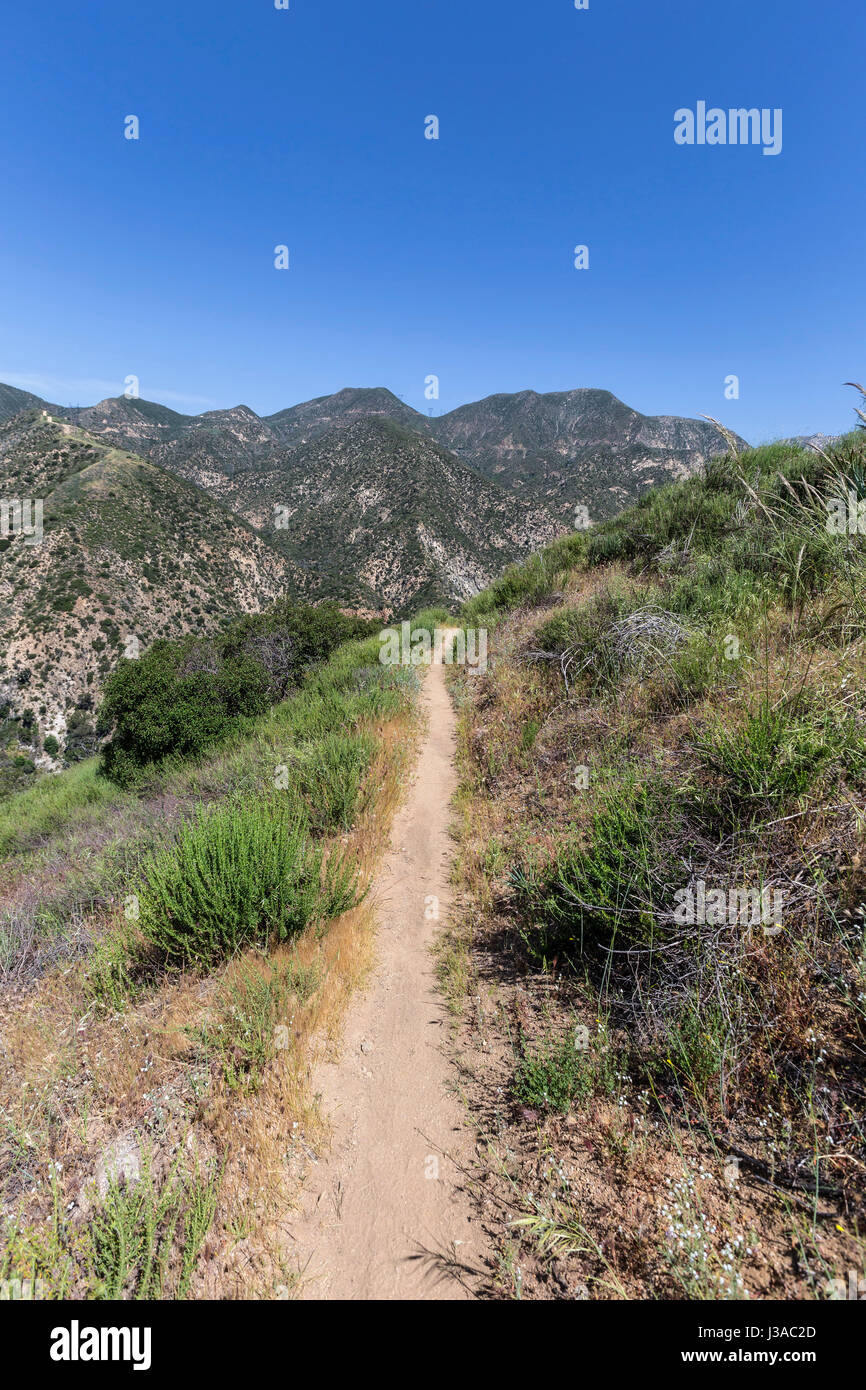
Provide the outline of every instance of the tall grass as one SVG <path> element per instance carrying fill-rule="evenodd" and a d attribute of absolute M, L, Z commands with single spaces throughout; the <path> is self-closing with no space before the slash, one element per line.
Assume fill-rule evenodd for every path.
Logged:
<path fill-rule="evenodd" d="M 531 856 L 514 867 L 511 877 L 521 915 L 525 921 L 524 942 L 533 957 L 547 960 L 561 952 L 574 961 L 594 942 L 606 948 L 651 943 L 657 932 L 657 913 L 669 908 L 674 891 L 663 843 L 681 817 L 670 791 L 659 782 L 640 782 L 612 771 L 611 780 L 605 784 L 600 775 L 600 786 L 587 835 L 565 834 L 557 842 L 553 856 L 539 859 Z"/>
<path fill-rule="evenodd" d="M 106 811 L 133 800 L 129 795 L 98 775 L 96 757 L 77 764 L 60 774 L 43 776 L 33 786 L 0 801 L 0 857 L 28 846 L 49 835 L 74 818 L 79 822 L 85 819 L 98 820 Z"/>

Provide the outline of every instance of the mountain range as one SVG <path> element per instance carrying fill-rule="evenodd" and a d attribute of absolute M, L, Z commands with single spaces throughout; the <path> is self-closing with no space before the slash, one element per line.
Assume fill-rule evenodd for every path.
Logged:
<path fill-rule="evenodd" d="M 189 416 L 148 400 L 119 396 L 88 407 L 62 407 L 0 383 L 0 498 L 43 498 L 45 538 L 38 546 L 15 534 L 0 540 L 0 706 L 19 716 L 26 706 L 43 732 L 62 736 L 71 709 L 89 706 L 131 637 L 144 649 L 156 637 L 211 630 L 238 613 L 255 611 L 285 592 L 312 602 L 330 598 L 359 612 L 397 617 L 430 603 L 461 601 L 484 587 L 505 568 L 574 526 L 578 506 L 594 521 L 613 514 L 652 485 L 690 474 L 726 443 L 709 422 L 640 415 L 603 390 L 495 395 L 437 417 L 423 415 L 384 388 L 347 389 L 262 417 L 245 405 Z"/>

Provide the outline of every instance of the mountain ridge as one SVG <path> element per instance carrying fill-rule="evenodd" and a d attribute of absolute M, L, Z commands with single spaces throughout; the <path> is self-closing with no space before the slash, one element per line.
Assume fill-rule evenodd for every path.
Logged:
<path fill-rule="evenodd" d="M 692 475 L 712 454 L 727 451 L 727 441 L 710 421 L 667 415 L 648 416 L 634 410 L 606 389 L 581 387 L 566 391 L 495 393 L 437 416 L 425 415 L 382 386 L 346 388 L 261 416 L 244 404 L 188 416 L 140 398 L 110 397 L 90 407 L 51 407 L 52 411 L 124 447 L 132 447 L 191 480 L 271 463 L 280 449 L 308 446 L 325 433 L 364 418 L 384 416 L 447 448 L 473 471 L 552 510 L 563 525 L 573 524 L 574 508 L 584 505 L 593 521 L 613 515 L 651 486 Z M 15 394 L 32 404 L 31 394 L 0 385 L 0 420 L 12 410 Z"/>

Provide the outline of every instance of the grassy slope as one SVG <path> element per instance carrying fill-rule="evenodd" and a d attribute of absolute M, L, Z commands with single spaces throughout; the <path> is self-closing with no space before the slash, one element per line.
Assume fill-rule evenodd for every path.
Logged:
<path fill-rule="evenodd" d="M 863 538 L 829 531 L 825 498 L 850 484 L 863 495 L 863 436 L 841 441 L 832 460 L 780 444 L 712 462 L 703 477 L 658 490 L 612 522 L 557 543 L 465 606 L 466 624 L 492 628 L 488 676 L 460 674 L 454 686 L 461 712 L 461 858 L 466 911 L 443 951 L 442 976 L 461 1015 L 468 1096 L 491 1148 L 487 1180 L 505 1205 L 497 1222 L 505 1294 L 526 1297 L 824 1297 L 862 1261 L 864 1141 L 864 942 L 863 809 L 866 790 L 866 549 Z M 690 926 L 674 916 L 683 891 L 709 889 L 775 891 L 777 910 L 753 925 L 737 916 Z"/>
<path fill-rule="evenodd" d="M 206 867 L 208 850 L 188 828 L 201 806 L 236 815 L 260 836 L 275 805 L 310 817 L 309 853 L 344 856 L 367 883 L 384 838 L 412 741 L 416 672 L 381 667 L 376 639 L 344 646 L 296 694 L 198 763 L 161 770 L 140 795 L 119 792 L 84 763 L 9 800 L 2 808 L 3 899 L 0 908 L 0 963 L 6 983 L 0 1017 L 3 1056 L 0 1145 L 0 1278 L 41 1279 L 46 1296 L 123 1297 L 242 1296 L 285 1297 L 295 1278 L 274 1224 L 318 1116 L 305 1087 L 311 1040 L 337 1028 L 344 999 L 368 966 L 372 911 L 364 901 L 337 916 L 307 890 L 298 898 L 308 925 L 266 951 L 258 941 L 207 970 L 177 970 L 159 944 L 160 894 L 190 887 L 180 871 L 197 848 Z M 245 920 L 256 896 L 210 865 L 206 898 Z M 131 1163 L 141 1180 L 127 1188 L 111 1179 Z M 256 910 L 257 929 L 268 931 L 268 909 Z M 239 864 L 257 886 L 256 862 Z"/>

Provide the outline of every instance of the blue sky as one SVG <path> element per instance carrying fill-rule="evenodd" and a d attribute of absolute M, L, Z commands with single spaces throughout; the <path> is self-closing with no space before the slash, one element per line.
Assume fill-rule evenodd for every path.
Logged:
<path fill-rule="evenodd" d="M 4 206 L 0 227 L 0 377 L 67 405 L 119 394 L 133 373 L 144 396 L 191 412 L 244 402 L 263 414 L 346 385 L 387 385 L 419 409 L 441 411 L 497 391 L 603 386 L 645 412 L 719 416 L 751 440 L 851 427 L 856 396 L 841 383 L 864 378 L 863 52 L 866 27 L 862 2 L 593 0 L 580 12 L 571 0 L 365 0 L 293 0 L 287 12 L 267 0 L 148 0 L 145 5 L 44 0 L 6 9 L 0 105 Z M 674 111 L 704 100 L 711 106 L 783 109 L 783 149 L 775 158 L 755 146 L 685 147 L 674 144 Z M 274 269 L 274 247 L 289 246 L 290 270 Z M 140 140 L 124 140 L 124 117 L 140 119 Z M 576 244 L 589 246 L 589 270 L 572 266 Z M 426 402 L 423 382 L 439 376 L 440 400 Z M 424 139 L 425 116 L 440 120 L 440 140 Z M 725 378 L 739 377 L 740 399 L 725 399 Z"/>

